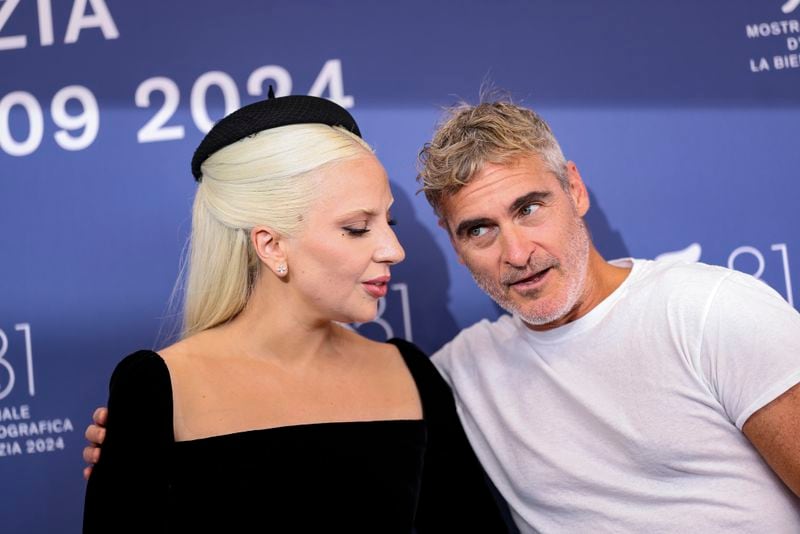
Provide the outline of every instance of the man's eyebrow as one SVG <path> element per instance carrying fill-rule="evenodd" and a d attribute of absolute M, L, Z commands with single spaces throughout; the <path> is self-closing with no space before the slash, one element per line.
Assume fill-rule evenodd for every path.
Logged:
<path fill-rule="evenodd" d="M 508 212 L 513 215 L 522 208 L 532 203 L 545 201 L 552 197 L 552 192 L 548 191 L 532 191 L 515 199 L 509 207 Z M 483 217 L 468 219 L 463 221 L 458 224 L 454 232 L 457 237 L 462 237 L 472 228 L 480 226 L 486 226 L 494 223 L 493 219 Z"/>
<path fill-rule="evenodd" d="M 549 199 L 553 194 L 549 191 L 532 191 L 516 199 L 510 206 L 508 211 L 511 214 L 515 213 L 527 205 L 537 202 L 541 202 Z"/>
<path fill-rule="evenodd" d="M 476 227 L 489 225 L 493 223 L 491 219 L 483 217 L 481 218 L 468 219 L 459 223 L 455 230 L 455 235 L 459 237 L 463 237 L 470 229 Z"/>

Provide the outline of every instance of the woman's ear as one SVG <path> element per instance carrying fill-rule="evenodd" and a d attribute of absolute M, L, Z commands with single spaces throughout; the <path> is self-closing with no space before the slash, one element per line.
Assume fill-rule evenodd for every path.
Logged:
<path fill-rule="evenodd" d="M 250 235 L 252 244 L 260 262 L 277 276 L 282 278 L 288 274 L 288 260 L 285 248 L 285 243 L 281 235 L 273 229 L 265 226 L 256 226 L 251 230 Z"/>

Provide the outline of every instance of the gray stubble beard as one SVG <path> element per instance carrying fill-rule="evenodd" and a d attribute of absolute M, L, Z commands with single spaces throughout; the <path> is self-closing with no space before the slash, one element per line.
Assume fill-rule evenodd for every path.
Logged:
<path fill-rule="evenodd" d="M 519 316 L 525 323 L 534 326 L 541 326 L 557 321 L 565 316 L 574 309 L 585 290 L 588 267 L 590 244 L 588 231 L 583 220 L 576 215 L 575 222 L 570 236 L 563 263 L 548 253 L 545 257 L 534 260 L 528 269 L 532 272 L 538 272 L 549 266 L 563 273 L 563 265 L 567 266 L 566 277 L 567 284 L 565 297 L 562 304 L 558 305 L 555 309 L 547 313 L 535 315 L 525 313 L 519 306 L 506 296 L 505 287 L 502 280 L 514 277 L 512 273 L 501 275 L 501 281 L 497 283 L 481 275 L 470 268 L 470 272 L 477 285 L 502 308 L 510 314 Z M 569 276 L 569 271 L 574 271 L 574 276 Z M 539 298 L 532 295 L 533 299 Z"/>

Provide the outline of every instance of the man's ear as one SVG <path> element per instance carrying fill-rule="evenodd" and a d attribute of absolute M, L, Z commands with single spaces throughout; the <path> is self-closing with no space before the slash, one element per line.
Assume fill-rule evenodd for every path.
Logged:
<path fill-rule="evenodd" d="M 288 262 L 285 239 L 278 232 L 271 228 L 266 226 L 256 226 L 251 230 L 250 235 L 251 242 L 260 261 L 263 264 L 278 276 L 283 276 L 286 274 Z"/>
<path fill-rule="evenodd" d="M 583 217 L 588 211 L 590 207 L 590 201 L 588 192 L 576 165 L 573 161 L 567 161 L 567 177 L 569 188 L 569 193 L 577 212 L 580 217 Z"/>
<path fill-rule="evenodd" d="M 464 265 L 465 263 L 460 253 L 456 242 L 448 224 L 444 216 L 440 216 L 438 220 L 438 225 L 446 231 L 450 240 L 452 246 L 456 254 L 457 259 L 460 264 Z"/>

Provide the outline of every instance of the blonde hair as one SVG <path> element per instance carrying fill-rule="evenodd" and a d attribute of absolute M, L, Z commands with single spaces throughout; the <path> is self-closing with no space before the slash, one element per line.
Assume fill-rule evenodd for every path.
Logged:
<path fill-rule="evenodd" d="M 532 110 L 504 101 L 482 103 L 476 106 L 460 103 L 449 110 L 439 124 L 432 140 L 424 146 L 419 155 L 419 173 L 417 178 L 428 201 L 438 216 L 442 217 L 441 206 L 444 198 L 455 193 L 469 182 L 474 174 L 487 163 L 501 164 L 510 162 L 525 155 L 534 154 L 540 157 L 548 169 L 556 175 L 563 189 L 568 189 L 566 162 L 560 147 L 547 123 Z"/>
<path fill-rule="evenodd" d="M 259 261 L 250 241 L 249 230 L 258 225 L 267 225 L 283 236 L 292 236 L 302 227 L 304 215 L 316 197 L 316 169 L 333 162 L 354 157 L 372 150 L 363 140 L 342 128 L 318 124 L 300 124 L 266 130 L 232 144 L 211 155 L 202 165 L 202 177 L 194 199 L 191 236 L 185 275 L 182 338 L 229 321 L 243 310 L 259 272 Z"/>

